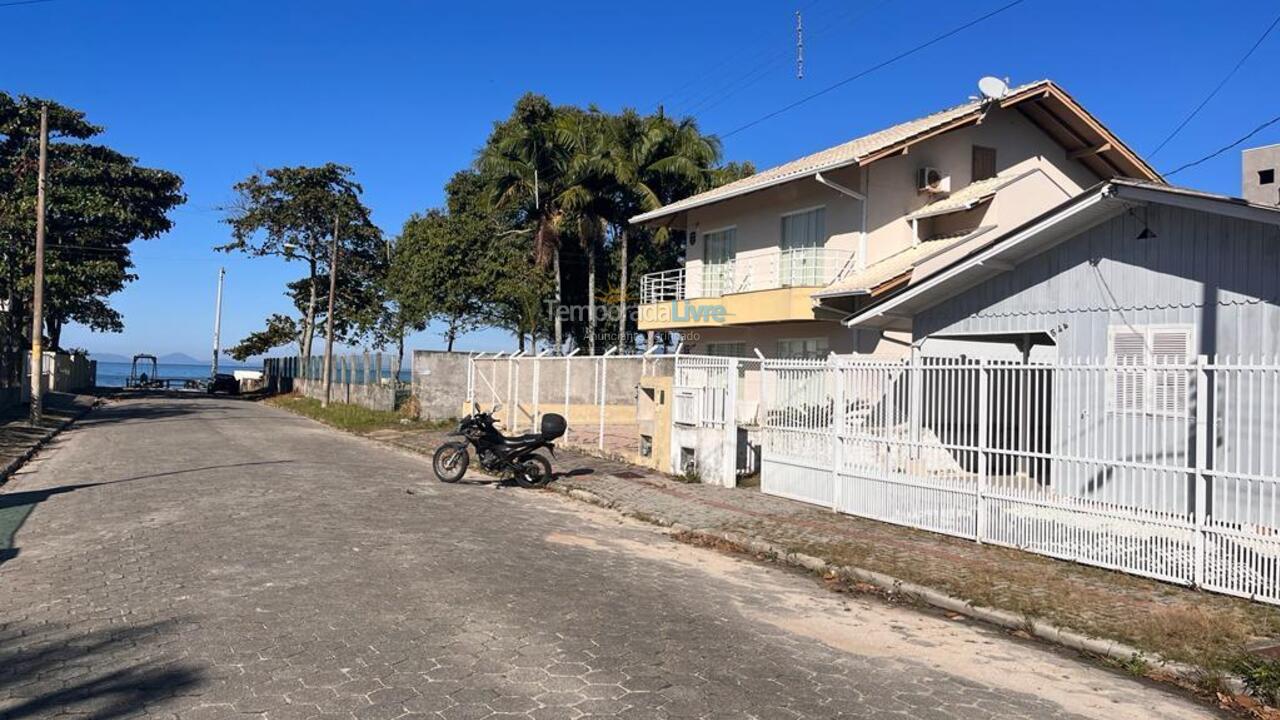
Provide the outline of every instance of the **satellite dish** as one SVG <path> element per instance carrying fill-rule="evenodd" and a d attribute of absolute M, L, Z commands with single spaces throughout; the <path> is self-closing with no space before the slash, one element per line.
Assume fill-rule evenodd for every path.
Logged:
<path fill-rule="evenodd" d="M 1007 83 L 999 78 L 992 76 L 983 76 L 978 83 L 978 87 L 981 94 L 988 99 L 999 99 L 1005 96 L 1009 90 Z"/>

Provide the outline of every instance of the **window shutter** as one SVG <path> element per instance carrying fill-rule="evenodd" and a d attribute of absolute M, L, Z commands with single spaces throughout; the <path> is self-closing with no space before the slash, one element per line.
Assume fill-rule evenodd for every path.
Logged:
<path fill-rule="evenodd" d="M 996 149 L 974 145 L 972 149 L 972 157 L 971 180 L 974 182 L 991 178 L 996 176 Z"/>
<path fill-rule="evenodd" d="M 1183 329 L 1162 330 L 1151 331 L 1152 365 L 1156 366 L 1152 373 L 1152 402 L 1151 411 L 1160 414 L 1183 414 L 1187 412 L 1188 400 L 1188 370 L 1183 367 L 1167 369 L 1159 369 L 1160 365 L 1185 365 L 1190 362 L 1191 345 L 1191 332 Z"/>
<path fill-rule="evenodd" d="M 1146 333 L 1123 330 L 1115 330 L 1112 335 L 1112 363 L 1120 367 L 1114 370 L 1113 389 L 1111 401 L 1113 410 L 1120 412 L 1140 412 L 1144 410 L 1146 397 L 1145 386 Z"/>

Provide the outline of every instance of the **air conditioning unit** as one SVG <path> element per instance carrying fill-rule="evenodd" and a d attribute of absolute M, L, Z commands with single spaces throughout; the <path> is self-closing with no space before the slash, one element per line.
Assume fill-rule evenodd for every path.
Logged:
<path fill-rule="evenodd" d="M 918 168 L 916 185 L 919 192 L 938 193 L 946 193 L 950 191 L 950 180 L 949 176 L 945 176 L 942 171 L 933 167 L 925 166 Z"/>

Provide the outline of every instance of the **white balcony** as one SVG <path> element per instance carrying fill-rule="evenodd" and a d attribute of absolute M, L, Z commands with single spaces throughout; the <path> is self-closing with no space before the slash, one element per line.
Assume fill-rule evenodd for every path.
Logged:
<path fill-rule="evenodd" d="M 853 265 L 853 254 L 849 251 L 824 248 L 795 248 L 741 256 L 721 264 L 702 264 L 688 271 L 684 268 L 647 274 L 641 277 L 641 304 L 648 304 L 716 297 L 732 294 L 795 287 L 823 287 L 850 271 Z"/>

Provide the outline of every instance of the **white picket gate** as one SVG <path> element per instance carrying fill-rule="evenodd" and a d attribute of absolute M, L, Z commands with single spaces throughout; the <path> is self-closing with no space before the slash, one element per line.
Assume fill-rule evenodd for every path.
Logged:
<path fill-rule="evenodd" d="M 737 402 L 740 361 L 736 358 L 683 355 L 676 357 L 672 388 L 673 398 L 672 414 L 671 467 L 686 473 L 695 469 L 704 482 L 730 487 L 736 486 L 738 446 Z"/>
<path fill-rule="evenodd" d="M 1010 364 L 969 360 L 882 361 L 833 357 L 830 361 L 765 361 L 761 417 L 763 422 L 762 491 L 826 506 L 837 511 L 1280 604 L 1280 365 L 1209 363 L 1152 365 Z"/>

